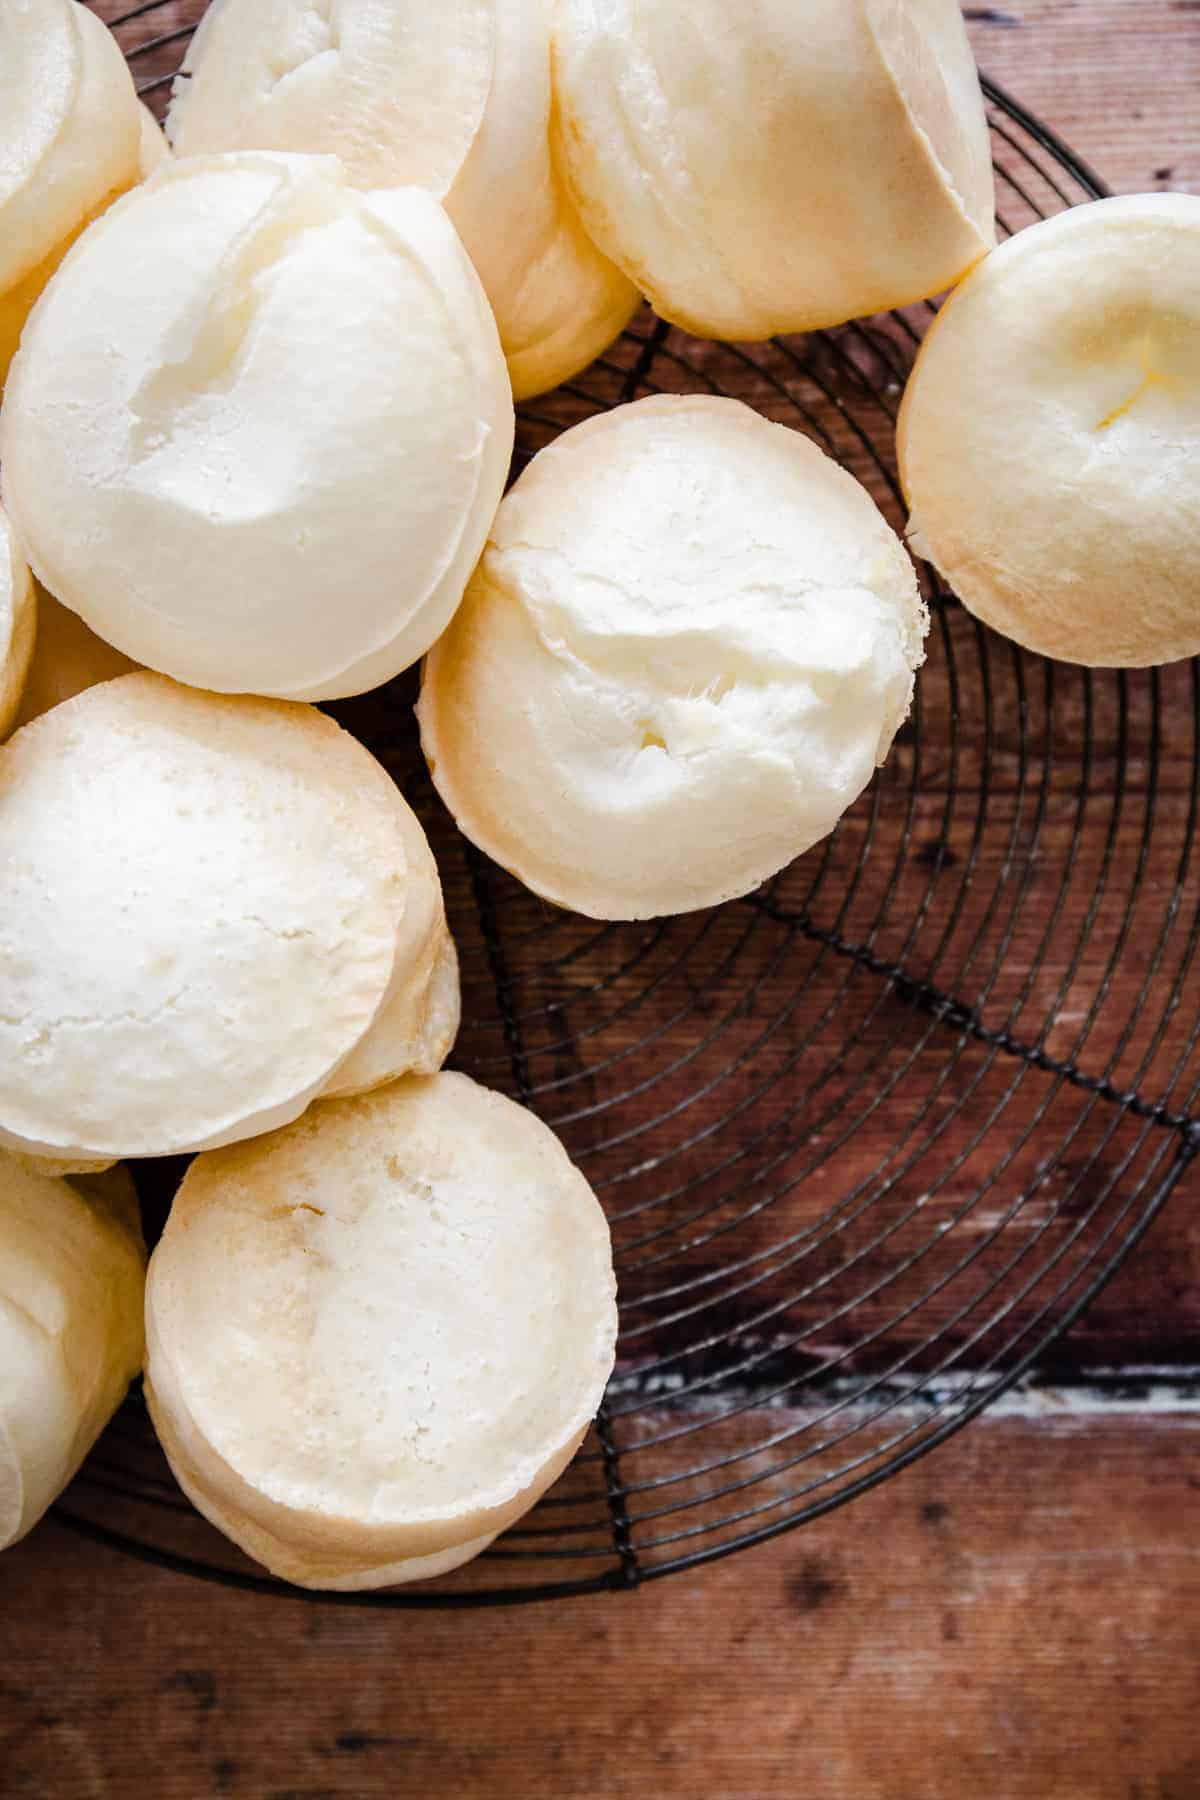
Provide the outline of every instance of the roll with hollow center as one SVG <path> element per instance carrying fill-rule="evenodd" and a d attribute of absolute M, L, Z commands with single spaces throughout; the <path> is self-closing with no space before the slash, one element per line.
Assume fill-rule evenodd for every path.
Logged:
<path fill-rule="evenodd" d="M 980 265 L 943 308 L 921 351 L 904 396 L 897 441 L 901 476 L 910 507 L 912 539 L 976 616 L 1033 652 L 1089 666 L 1151 666 L 1200 653 L 1200 197 L 1160 194 L 1107 199 L 1069 210 L 1014 236 Z"/>

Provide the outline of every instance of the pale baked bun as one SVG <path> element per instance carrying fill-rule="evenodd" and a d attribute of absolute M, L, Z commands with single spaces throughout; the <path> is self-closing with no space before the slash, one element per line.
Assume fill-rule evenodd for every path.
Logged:
<path fill-rule="evenodd" d="M 956 281 L 994 242 L 993 176 L 982 96 L 958 0 L 788 0 L 604 0 L 552 0 L 559 156 L 587 231 L 667 318 L 701 335 L 749 339 L 825 326 L 929 296 Z"/>
<path fill-rule="evenodd" d="M 591 362 L 623 330 L 640 298 L 635 289 L 586 237 L 552 162 L 550 142 L 551 83 L 546 0 L 342 0 L 335 19 L 303 0 L 214 0 L 191 43 L 169 115 L 168 131 L 180 155 L 253 148 L 334 153 L 344 159 L 352 181 L 366 189 L 413 184 L 441 199 L 473 258 L 496 317 L 518 399 L 554 386 Z"/>
<path fill-rule="evenodd" d="M 1067 211 L 1018 234 L 987 258 L 943 307 L 917 359 L 901 408 L 897 444 L 914 548 L 933 562 L 973 614 L 1033 652 L 1089 666 L 1150 666 L 1200 653 L 1200 198 L 1182 193 L 1106 199 Z"/>
<path fill-rule="evenodd" d="M 166 1451 L 203 1512 L 276 1574 L 307 1585 L 351 1586 L 414 1578 L 411 1559 L 467 1555 L 526 1511 L 568 1464 L 600 1403 L 613 1362 L 616 1326 L 615 1290 L 608 1227 L 594 1195 L 551 1132 L 527 1111 L 457 1074 L 407 1079 L 366 1098 L 320 1104 L 296 1125 L 250 1144 L 199 1158 L 186 1176 L 153 1261 L 147 1295 L 148 1399 Z"/>
<path fill-rule="evenodd" d="M 15 723 L 30 670 L 38 624 L 37 609 L 32 578 L 4 511 L 0 507 L 0 738 L 6 736 Z"/>
<path fill-rule="evenodd" d="M 0 418 L 4 497 L 39 580 L 101 636 L 138 662 L 210 690 L 313 699 L 349 695 L 383 683 L 418 658 L 447 624 L 482 547 L 507 475 L 515 420 L 495 325 L 475 272 L 441 206 L 416 188 L 364 195 L 348 185 L 335 159 L 252 154 L 174 162 L 107 212 L 72 250 L 28 327 Z"/>
<path fill-rule="evenodd" d="M 439 873 L 422 828 L 398 790 L 393 789 L 390 802 L 407 861 L 406 902 L 397 937 L 391 984 L 374 1023 L 331 1078 L 322 1092 L 340 1094 L 367 1091 L 407 1072 L 433 1073 L 443 1065 L 457 1035 L 462 1008 L 456 950 L 446 923 Z M 38 592 L 37 643 L 21 699 L 17 723 L 22 726 L 91 687 L 135 671 L 136 666 L 89 630 L 80 619 L 43 591 Z M 49 1161 L 35 1157 L 29 1161 L 46 1173 L 73 1174 L 109 1166 L 108 1162 Z"/>
<path fill-rule="evenodd" d="M 111 199 L 139 180 L 140 130 L 138 103 L 127 65 L 111 34 L 95 15 L 72 0 L 6 0 L 0 11 L 0 388 L 29 313 L 72 239 Z"/>
<path fill-rule="evenodd" d="M 734 401 L 674 396 L 641 401 L 576 426 L 537 456 L 500 508 L 489 546 L 458 617 L 426 661 L 419 709 L 422 741 L 436 786 L 465 835 L 544 898 L 595 918 L 635 919 L 698 909 L 749 891 L 827 834 L 883 761 L 910 704 L 927 621 L 911 562 L 863 488 L 812 443 Z"/>
<path fill-rule="evenodd" d="M 22 726 L 89 688 L 136 670 L 137 665 L 94 634 L 81 620 L 35 583 L 37 626 L 32 658 L 21 696 L 16 723 Z"/>
<path fill-rule="evenodd" d="M 67 1485 L 125 1395 L 142 1362 L 145 1254 L 132 1185 L 125 1170 L 78 1186 L 31 1173 L 0 1152 L 0 1550 L 29 1532 Z"/>
<path fill-rule="evenodd" d="M 391 989 L 407 894 L 407 855 L 396 824 L 395 787 L 364 747 L 315 709 L 199 693 L 145 672 L 95 687 L 20 730 L 0 753 L 0 1144 L 60 1161 L 180 1153 L 238 1139 L 293 1119 L 317 1095 L 370 1029 Z"/>
<path fill-rule="evenodd" d="M 143 104 L 139 104 L 139 172 L 142 180 L 146 180 L 160 168 L 170 157 L 170 148 L 162 129 L 152 112 Z"/>

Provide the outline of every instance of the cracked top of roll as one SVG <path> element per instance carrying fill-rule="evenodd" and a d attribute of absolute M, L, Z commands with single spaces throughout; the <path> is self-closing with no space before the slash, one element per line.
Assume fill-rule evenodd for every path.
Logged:
<path fill-rule="evenodd" d="M 167 130 L 181 156 L 249 148 L 335 153 L 360 188 L 421 185 L 444 203 L 478 269 L 492 305 L 518 397 L 546 390 L 585 366 L 619 334 L 639 301 L 637 291 L 585 236 L 553 162 L 550 138 L 551 95 L 548 0 L 337 0 L 212 0 L 191 43 L 172 101 Z"/>
<path fill-rule="evenodd" d="M 488 549 L 453 626 L 427 660 L 419 710 L 423 743 L 438 789 L 466 834 L 542 896 L 595 918 L 641 918 L 696 909 L 747 892 L 827 833 L 866 785 L 908 711 L 927 622 L 911 561 L 863 487 L 811 443 L 734 401 L 676 396 L 643 400 L 575 427 L 537 457 L 500 508 Z"/>
<path fill-rule="evenodd" d="M 390 987 L 406 900 L 406 861 L 389 778 L 368 752 L 332 721 L 311 708 L 203 694 L 143 672 L 95 687 L 20 730 L 0 754 L 0 1143 L 62 1160 L 172 1154 L 235 1140 L 296 1117 L 370 1028 Z"/>
<path fill-rule="evenodd" d="M 39 580 L 93 629 L 135 661 L 208 689 L 317 700 L 367 690 L 417 660 L 449 620 L 481 548 L 507 473 L 514 427 L 511 393 L 493 318 L 473 267 L 438 202 L 416 188 L 360 194 L 334 158 L 248 154 L 175 161 L 114 207 L 76 243 L 31 320 L 10 377 L 0 436 L 5 497 Z"/>

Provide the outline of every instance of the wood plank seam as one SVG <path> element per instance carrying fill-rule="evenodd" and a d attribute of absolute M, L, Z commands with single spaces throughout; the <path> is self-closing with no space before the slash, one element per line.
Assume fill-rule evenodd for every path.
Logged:
<path fill-rule="evenodd" d="M 1110 1417 L 1150 1413 L 1200 1415 L 1200 1364 L 1113 1368 L 1056 1369 L 1052 1360 L 1040 1363 L 990 1403 L 985 1416 L 1045 1420 L 1095 1414 Z M 678 1413 L 694 1416 L 710 1411 L 719 1418 L 730 1404 L 746 1403 L 793 1420 L 824 1413 L 826 1401 L 846 1403 L 846 1416 L 853 1416 L 861 1399 L 863 1414 L 875 1420 L 886 1407 L 890 1417 L 901 1419 L 936 1414 L 972 1390 L 986 1371 L 971 1367 L 931 1377 L 829 1375 L 805 1380 L 802 1401 L 791 1392 L 762 1396 L 753 1384 L 726 1382 L 699 1400 L 690 1396 L 679 1405 Z M 633 1374 L 617 1377 L 613 1390 L 623 1398 L 654 1400 L 662 1412 L 672 1409 L 670 1378 Z"/>

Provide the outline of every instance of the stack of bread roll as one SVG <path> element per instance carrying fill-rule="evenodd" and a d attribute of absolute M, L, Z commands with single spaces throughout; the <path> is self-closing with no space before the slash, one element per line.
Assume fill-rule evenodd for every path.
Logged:
<path fill-rule="evenodd" d="M 19 731 L 0 759 L 0 951 L 4 958 L 5 1009 L 0 1025 L 0 1141 L 9 1149 L 67 1164 L 189 1153 L 233 1142 L 291 1121 L 321 1092 L 358 1092 L 410 1071 L 440 1068 L 458 1024 L 456 968 L 435 864 L 420 826 L 385 771 L 358 742 L 314 708 L 203 693 L 144 671 L 95 686 Z"/>
<path fill-rule="evenodd" d="M 401 1081 L 365 1099 L 322 1103 L 297 1124 L 247 1145 L 198 1157 L 184 1180 L 153 1263 L 147 1299 L 148 1393 L 152 1416 L 181 1483 L 200 1509 L 244 1549 L 299 1585 L 349 1589 L 399 1583 L 447 1571 L 477 1554 L 555 1480 L 574 1454 L 601 1400 L 613 1361 L 617 1314 L 608 1227 L 594 1195 L 550 1131 L 529 1112 L 457 1074 Z"/>
<path fill-rule="evenodd" d="M 313 703 L 367 692 L 425 659 L 418 722 L 432 781 L 464 833 L 551 903 L 610 920 L 702 909 L 748 892 L 831 831 L 883 762 L 910 707 L 929 622 L 911 559 L 864 489 L 812 443 L 729 400 L 661 395 L 576 426 L 538 457 L 504 502 L 518 399 L 567 381 L 609 347 L 644 296 L 678 328 L 739 339 L 813 329 L 958 288 L 918 360 L 898 441 L 914 536 L 980 616 L 1048 654 L 1134 664 L 1200 650 L 1194 562 L 1200 200 L 1114 202 L 1078 210 L 996 250 L 984 106 L 957 0 L 757 0 L 340 0 L 213 0 L 190 47 L 162 137 L 107 30 L 76 0 L 5 0 L 0 29 L 0 737 L 0 873 L 0 1545 L 24 1535 L 71 1477 L 141 1365 L 145 1300 L 147 1399 L 166 1454 L 195 1505 L 249 1555 L 293 1583 L 350 1590 L 441 1575 L 477 1555 L 562 1473 L 600 1404 L 616 1351 L 615 1288 L 607 1222 L 585 1180 L 535 1116 L 443 1067 L 460 1023 L 458 962 L 430 843 L 386 771 Z M 148 1280 L 124 1159 L 193 1154 Z"/>

